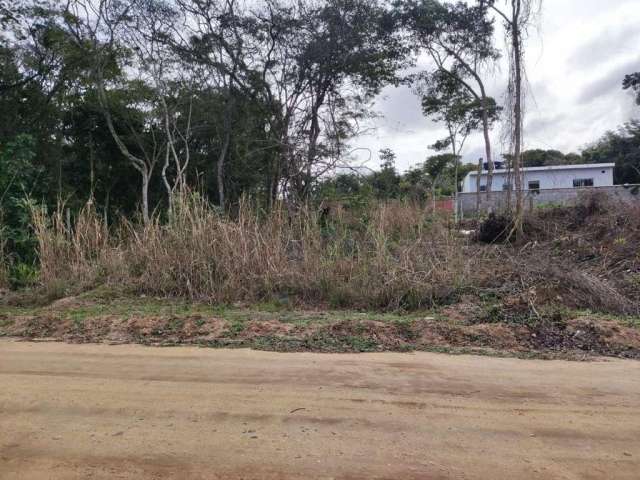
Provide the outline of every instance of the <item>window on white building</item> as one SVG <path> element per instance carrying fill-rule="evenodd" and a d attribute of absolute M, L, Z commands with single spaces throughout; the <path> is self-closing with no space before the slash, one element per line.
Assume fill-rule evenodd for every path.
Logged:
<path fill-rule="evenodd" d="M 528 190 L 532 191 L 533 192 L 539 193 L 540 189 L 540 181 L 538 180 L 533 180 L 528 182 Z"/>
<path fill-rule="evenodd" d="M 511 185 L 510 183 L 504 183 L 502 186 L 502 190 L 504 191 L 508 191 L 512 190 Z"/>
<path fill-rule="evenodd" d="M 487 188 L 487 186 L 485 185 L 480 185 L 480 190 L 478 191 L 482 192 L 486 192 Z"/>
<path fill-rule="evenodd" d="M 584 179 L 575 179 L 573 180 L 573 184 L 574 188 L 583 187 L 591 187 L 595 184 L 593 178 L 586 178 Z"/>

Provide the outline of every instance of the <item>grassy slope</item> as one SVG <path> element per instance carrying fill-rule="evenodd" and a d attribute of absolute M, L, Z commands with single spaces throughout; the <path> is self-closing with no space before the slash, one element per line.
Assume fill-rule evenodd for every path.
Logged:
<path fill-rule="evenodd" d="M 627 317 L 610 317 L 583 312 L 564 311 L 560 319 L 535 321 L 495 317 L 495 305 L 456 305 L 436 311 L 383 313 L 342 310 L 299 310 L 285 303 L 263 303 L 251 305 L 218 306 L 181 300 L 128 295 L 121 291 L 104 287 L 42 306 L 35 305 L 43 299 L 22 297 L 5 298 L 0 304 L 0 336 L 17 336 L 29 338 L 52 338 L 76 342 L 142 343 L 159 345 L 188 344 L 215 346 L 247 347 L 284 351 L 313 351 L 336 352 L 350 351 L 421 350 L 487 353 L 505 355 L 579 358 L 590 354 L 640 358 L 640 319 Z"/>

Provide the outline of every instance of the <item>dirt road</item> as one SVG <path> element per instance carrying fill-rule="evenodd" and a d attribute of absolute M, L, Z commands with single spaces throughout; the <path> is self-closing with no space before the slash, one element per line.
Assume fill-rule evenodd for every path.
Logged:
<path fill-rule="evenodd" d="M 244 350 L 26 343 L 0 340 L 0 479 L 146 479 L 157 478 L 240 479 L 637 479 L 640 471 L 640 362 L 615 360 L 588 363 L 524 360 L 432 354 L 283 354 Z"/>

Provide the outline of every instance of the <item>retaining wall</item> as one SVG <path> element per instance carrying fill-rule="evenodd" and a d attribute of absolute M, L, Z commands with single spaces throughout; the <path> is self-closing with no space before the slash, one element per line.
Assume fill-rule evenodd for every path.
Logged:
<path fill-rule="evenodd" d="M 525 205 L 527 209 L 544 206 L 563 205 L 573 205 L 584 202 L 594 196 L 605 196 L 609 201 L 628 203 L 635 203 L 640 204 L 640 185 L 615 185 L 617 186 L 574 188 L 552 189 L 540 190 L 539 192 L 525 191 Z M 480 192 L 480 205 L 479 209 L 481 213 L 496 212 L 507 210 L 509 195 L 511 196 L 511 205 L 515 205 L 515 192 L 499 191 L 491 193 L 489 200 L 484 192 Z M 477 211 L 477 192 L 458 193 L 456 205 L 458 217 L 462 218 L 475 215 Z"/>

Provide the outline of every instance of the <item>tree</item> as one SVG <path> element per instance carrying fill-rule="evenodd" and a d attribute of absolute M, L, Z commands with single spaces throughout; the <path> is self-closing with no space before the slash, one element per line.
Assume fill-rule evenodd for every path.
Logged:
<path fill-rule="evenodd" d="M 452 195 L 461 190 L 461 180 L 471 171 L 475 169 L 475 166 L 471 164 L 460 164 L 460 157 L 447 153 L 429 156 L 421 168 L 428 174 L 431 181 L 432 194 Z"/>
<path fill-rule="evenodd" d="M 447 130 L 447 136 L 434 144 L 433 148 L 440 151 L 449 148 L 454 156 L 460 153 L 469 134 L 479 127 L 478 106 L 471 95 L 448 76 L 437 70 L 428 76 L 420 90 L 423 115 L 432 117 L 436 122 L 443 123 Z"/>
<path fill-rule="evenodd" d="M 442 70 L 438 70 L 428 75 L 423 75 L 422 105 L 423 113 L 434 118 L 438 122 L 444 123 L 447 129 L 447 137 L 436 142 L 432 147 L 437 151 L 442 151 L 450 148 L 454 164 L 454 170 L 455 176 L 454 185 L 458 184 L 459 157 L 463 147 L 470 133 L 482 125 L 486 116 L 486 110 L 470 92 L 459 82 Z M 493 109 L 494 115 L 498 109 Z"/>
<path fill-rule="evenodd" d="M 599 140 L 593 145 L 584 150 L 582 154 L 585 160 L 589 163 L 596 163 L 615 162 L 614 177 L 615 184 L 640 184 L 640 120 L 631 120 L 615 131 L 608 132 Z"/>
<path fill-rule="evenodd" d="M 433 194 L 432 187 L 432 180 L 428 173 L 425 170 L 422 165 L 419 165 L 411 168 L 401 176 L 399 188 L 401 198 L 405 198 L 415 202 L 423 202 L 428 196 L 430 192 Z"/>
<path fill-rule="evenodd" d="M 635 101 L 637 105 L 640 105 L 640 72 L 636 72 L 631 74 L 626 75 L 623 81 L 623 89 L 627 90 L 628 89 L 633 90 L 636 96 Z"/>
<path fill-rule="evenodd" d="M 35 155 L 33 138 L 25 133 L 17 136 L 13 141 L 5 144 L 0 144 L 0 228 L 3 241 L 7 242 L 8 249 L 22 261 L 34 261 L 34 255 L 35 240 L 30 227 L 31 223 L 30 210 L 28 201 L 37 193 L 38 179 L 44 170 L 33 164 L 33 159 Z"/>
<path fill-rule="evenodd" d="M 188 0 L 177 0 L 177 6 L 183 17 L 180 22 L 181 28 L 187 32 L 182 32 L 175 28 L 171 33 L 166 35 L 166 41 L 179 55 L 187 60 L 186 68 L 191 69 L 191 74 L 198 84 L 215 92 L 220 101 L 216 115 L 220 119 L 219 128 L 215 132 L 216 140 L 219 144 L 218 153 L 215 159 L 215 185 L 220 208 L 225 209 L 227 202 L 225 189 L 235 125 L 238 120 L 240 97 L 243 92 L 255 97 L 251 78 L 256 73 L 249 64 L 251 48 L 247 47 L 246 39 L 255 31 L 255 24 L 248 14 L 235 0 L 228 0 L 221 2 L 209 0 L 200 1 Z"/>
<path fill-rule="evenodd" d="M 66 29 L 75 42 L 75 46 L 91 59 L 90 70 L 90 77 L 95 87 L 100 108 L 108 129 L 121 154 L 127 159 L 132 167 L 140 173 L 141 181 L 142 215 L 145 223 L 149 223 L 149 190 L 152 174 L 162 155 L 162 142 L 158 140 L 157 134 L 160 129 L 158 123 L 146 113 L 153 111 L 154 90 L 141 79 L 130 80 L 126 78 L 124 62 L 132 58 L 122 39 L 123 30 L 131 12 L 135 12 L 136 2 L 122 3 L 115 0 L 100 0 L 96 2 L 89 0 L 73 0 L 68 3 L 62 15 Z M 119 106 L 120 110 L 131 114 L 125 119 L 126 131 L 114 122 L 112 111 L 116 100 L 125 101 Z"/>
<path fill-rule="evenodd" d="M 522 151 L 522 163 L 523 167 L 536 167 L 543 166 L 566 165 L 579 163 L 583 163 L 580 155 L 570 153 L 566 155 L 559 151 L 550 149 L 550 150 L 533 149 L 531 150 Z"/>
<path fill-rule="evenodd" d="M 497 0 L 480 0 L 480 7 L 487 6 L 502 18 L 508 41 L 509 65 L 508 102 L 508 120 L 510 151 L 512 158 L 513 175 L 515 180 L 516 202 L 514 229 L 518 234 L 522 232 L 524 212 L 524 194 L 522 172 L 522 159 L 524 104 L 524 80 L 526 76 L 526 71 L 524 59 L 524 42 L 530 25 L 533 19 L 534 9 L 539 0 L 505 0 L 506 8 L 496 6 Z"/>
<path fill-rule="evenodd" d="M 445 85 L 451 82 L 456 84 L 473 98 L 480 116 L 485 147 L 485 159 L 488 165 L 487 195 L 490 195 L 492 178 L 494 168 L 490 135 L 490 129 L 499 115 L 500 109 L 493 98 L 488 96 L 482 74 L 500 57 L 498 50 L 493 47 L 493 21 L 488 17 L 486 5 L 468 5 L 464 3 L 445 3 L 434 0 L 414 0 L 400 3 L 404 22 L 410 29 L 410 37 L 416 40 L 417 50 L 426 50 L 438 72 L 425 72 L 415 77 L 423 82 L 437 82 L 433 89 L 450 88 Z"/>
<path fill-rule="evenodd" d="M 289 19 L 285 24 L 296 26 L 280 32 L 283 44 L 278 41 L 275 47 L 276 68 L 269 71 L 270 84 L 268 88 L 284 107 L 280 117 L 282 156 L 284 164 L 284 188 L 294 199 L 302 200 L 306 198 L 315 179 L 336 167 L 341 162 L 346 141 L 357 132 L 359 122 L 367 115 L 372 98 L 385 84 L 395 81 L 395 72 L 403 63 L 400 46 L 394 37 L 393 25 L 389 20 L 387 12 L 375 0 L 331 0 L 323 3 L 307 1 L 299 3 L 294 7 L 271 6 L 269 12 L 281 12 L 279 16 L 272 14 L 268 17 L 274 25 L 282 25 L 284 17 Z M 289 72 L 280 72 L 287 64 Z"/>
<path fill-rule="evenodd" d="M 395 167 L 396 154 L 389 148 L 384 148 L 379 151 L 379 157 L 381 165 L 381 170 L 372 174 L 370 180 L 374 193 L 377 198 L 383 199 L 398 198 L 400 191 L 400 178 Z"/>

